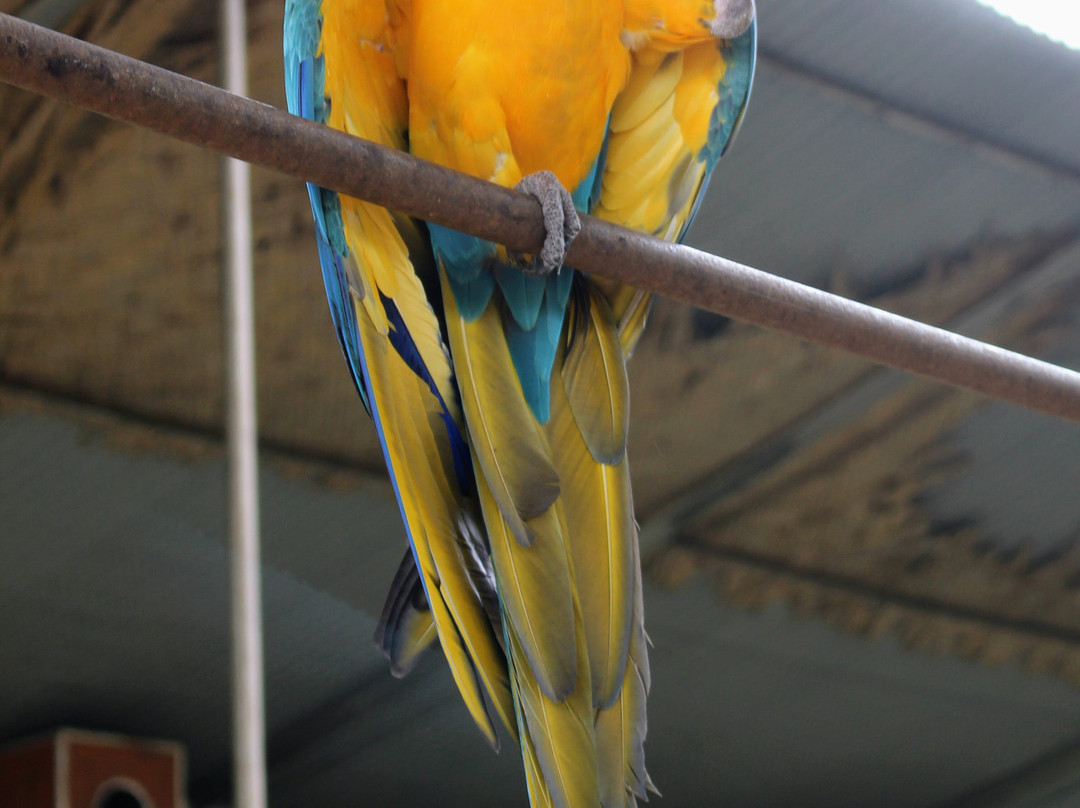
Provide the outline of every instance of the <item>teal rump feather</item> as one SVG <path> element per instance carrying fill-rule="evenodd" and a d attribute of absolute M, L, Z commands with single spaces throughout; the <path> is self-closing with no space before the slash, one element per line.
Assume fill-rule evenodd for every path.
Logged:
<path fill-rule="evenodd" d="M 433 247 L 461 314 L 467 321 L 472 322 L 484 312 L 497 288 L 509 314 L 504 320 L 504 329 L 511 358 L 525 398 L 537 420 L 545 424 L 550 418 L 550 379 L 575 272 L 569 266 L 545 277 L 529 276 L 516 266 L 498 260 L 494 243 L 430 223 L 428 227 Z M 575 206 L 581 212 L 590 212 L 599 192 L 599 178 L 604 150 L 572 195 Z"/>

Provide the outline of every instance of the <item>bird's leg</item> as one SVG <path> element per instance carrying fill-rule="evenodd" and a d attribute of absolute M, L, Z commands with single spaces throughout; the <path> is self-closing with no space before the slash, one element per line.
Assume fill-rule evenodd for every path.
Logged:
<path fill-rule="evenodd" d="M 514 187 L 536 198 L 541 205 L 545 227 L 545 237 L 541 252 L 529 256 L 510 253 L 525 274 L 537 276 L 549 274 L 560 269 L 570 245 L 582 226 L 571 195 L 552 172 L 544 170 L 526 176 Z"/>

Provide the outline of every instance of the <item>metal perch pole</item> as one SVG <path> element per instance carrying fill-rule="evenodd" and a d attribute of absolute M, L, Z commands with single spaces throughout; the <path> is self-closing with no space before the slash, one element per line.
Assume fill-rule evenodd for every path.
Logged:
<path fill-rule="evenodd" d="M 222 162 L 222 224 L 224 248 L 223 278 L 227 369 L 227 436 L 229 469 L 232 655 L 233 689 L 234 802 L 237 808 L 265 808 L 267 803 L 264 690 L 260 572 L 259 503 L 253 297 L 253 263 L 249 164 L 225 157 Z M 229 91 L 243 97 L 247 91 L 246 8 L 243 0 L 220 0 L 219 55 L 222 82 Z"/>
<path fill-rule="evenodd" d="M 178 75 L 0 14 L 0 80 L 372 202 L 524 251 L 538 249 L 544 229 L 538 203 L 528 196 L 421 161 L 407 154 L 367 142 Z M 870 307 L 686 247 L 671 244 L 585 216 L 582 230 L 569 251 L 568 263 L 584 271 L 649 290 L 704 309 L 1066 419 L 1080 422 L 1080 374 L 1075 372 Z"/>

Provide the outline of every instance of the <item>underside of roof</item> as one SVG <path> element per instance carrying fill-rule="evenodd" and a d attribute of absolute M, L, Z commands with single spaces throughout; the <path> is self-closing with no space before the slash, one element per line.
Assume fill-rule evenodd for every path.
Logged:
<path fill-rule="evenodd" d="M 665 806 L 1080 806 L 1080 496 L 1080 428 L 664 301 L 659 303 L 632 363 L 631 461 L 647 571 L 646 618 L 656 651 L 647 754 Z M 217 157 L 0 86 L 0 693 L 0 743 L 64 725 L 176 739 L 188 747 L 192 806 L 226 805 L 230 798 L 230 727 Z M 746 123 L 718 170 L 689 243 L 747 264 L 1026 353 L 1080 368 L 1080 56 L 968 0 L 759 0 L 760 66 Z M 304 189 L 297 181 L 255 170 L 257 326 L 271 803 L 276 806 L 337 805 L 524 804 L 523 777 L 513 748 L 494 755 L 473 727 L 436 652 L 405 680 L 394 680 L 369 638 L 405 541 L 377 442 L 343 367 L 327 313 Z M 0 0 L 0 7 L 203 80 L 214 79 L 214 19 L 210 0 Z M 281 107 L 280 0 L 249 1 L 252 95 Z"/>

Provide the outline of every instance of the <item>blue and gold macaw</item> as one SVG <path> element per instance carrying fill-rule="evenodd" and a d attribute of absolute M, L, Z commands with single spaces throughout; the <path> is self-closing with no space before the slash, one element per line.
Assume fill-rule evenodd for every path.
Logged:
<path fill-rule="evenodd" d="M 587 277 L 560 264 L 577 225 L 575 209 L 674 241 L 684 237 L 715 165 L 739 126 L 750 91 L 755 51 L 754 0 L 578 0 L 571 2 L 456 0 L 286 0 L 285 65 L 289 109 L 296 114 L 502 185 L 522 187 L 540 199 L 548 232 L 543 251 L 534 257 L 512 255 L 498 245 L 389 212 L 372 204 L 309 186 L 319 255 L 333 320 L 352 378 L 377 428 L 411 546 L 392 585 L 376 638 L 399 676 L 438 638 L 467 709 L 496 749 L 499 723 L 520 743 L 532 806 L 630 806 L 652 786 L 644 766 L 645 701 L 649 680 L 637 540 L 627 465 L 628 390 L 626 364 L 643 327 L 651 298 L 642 291 Z"/>

